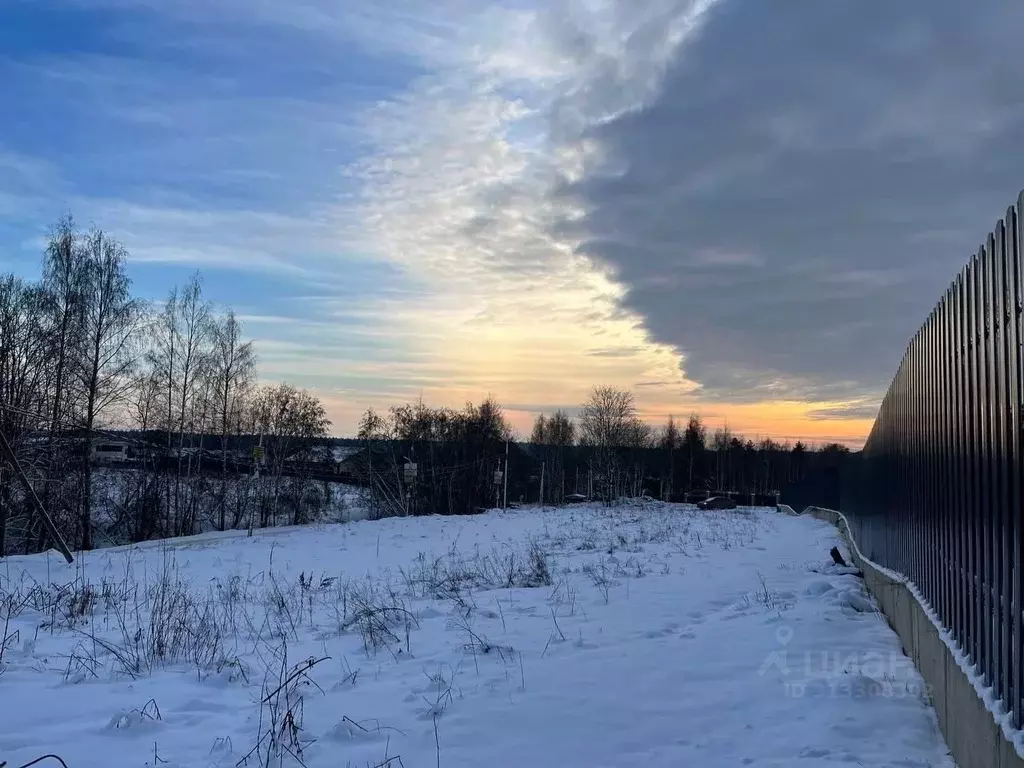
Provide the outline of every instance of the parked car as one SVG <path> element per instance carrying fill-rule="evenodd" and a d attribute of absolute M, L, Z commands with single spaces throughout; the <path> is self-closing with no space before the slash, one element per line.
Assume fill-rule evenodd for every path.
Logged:
<path fill-rule="evenodd" d="M 588 501 L 588 497 L 582 494 L 567 494 L 564 498 L 565 504 L 573 504 L 584 503 Z"/>
<path fill-rule="evenodd" d="M 719 496 L 717 497 L 711 497 L 697 504 L 699 509 L 706 510 L 723 510 L 736 509 L 737 505 L 735 501 L 726 497 Z"/>

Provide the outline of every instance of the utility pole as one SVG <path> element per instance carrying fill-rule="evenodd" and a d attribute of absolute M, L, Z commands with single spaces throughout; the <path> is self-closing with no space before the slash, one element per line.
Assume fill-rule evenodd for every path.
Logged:
<path fill-rule="evenodd" d="M 24 472 L 16 455 L 2 431 L 0 431 L 0 447 L 23 486 L 24 492 L 42 521 L 49 535 L 68 564 L 72 564 L 74 559 L 68 547 L 35 492 L 30 482 Z"/>
<path fill-rule="evenodd" d="M 253 472 L 251 485 L 255 485 L 260 476 L 259 467 L 263 459 L 263 434 L 261 430 L 258 445 L 252 451 L 252 460 Z M 249 517 L 249 524 L 247 532 L 247 537 L 253 537 L 255 508 L 251 506 Z"/>
<path fill-rule="evenodd" d="M 669 480 L 668 493 L 664 501 L 671 501 L 674 490 L 674 468 L 675 462 L 674 460 L 675 446 L 674 442 L 670 445 L 669 458 L 670 456 L 669 475 Z"/>
<path fill-rule="evenodd" d="M 542 470 L 540 480 L 540 503 L 543 508 L 544 505 L 544 494 L 545 476 L 546 462 L 542 462 Z"/>
<path fill-rule="evenodd" d="M 506 441 L 505 464 L 505 469 L 503 479 L 503 509 L 507 509 L 508 474 L 509 440 Z"/>

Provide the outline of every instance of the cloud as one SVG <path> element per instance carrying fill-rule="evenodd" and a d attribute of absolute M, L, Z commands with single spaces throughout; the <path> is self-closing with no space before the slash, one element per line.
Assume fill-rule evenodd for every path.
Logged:
<path fill-rule="evenodd" d="M 852 403 L 830 408 L 816 409 L 808 412 L 808 418 L 816 420 L 834 420 L 865 419 L 873 421 L 877 415 L 879 408 L 877 404 Z"/>
<path fill-rule="evenodd" d="M 713 401 L 788 397 L 819 401 L 877 397 L 888 383 L 906 343 L 959 268 L 1024 182 L 1024 158 L 1016 148 L 1024 125 L 1024 79 L 1013 41 L 1024 31 L 1024 10 L 995 0 L 969 6 L 954 2 L 820 3 L 804 0 L 782 4 L 724 3 L 711 14 L 703 32 L 674 56 L 653 94 L 642 105 L 581 129 L 575 118 L 560 119 L 561 130 L 574 131 L 605 160 L 601 171 L 567 176 L 558 198 L 575 211 L 558 228 L 579 240 L 578 252 L 607 266 L 624 289 L 621 305 L 642 317 L 653 338 L 683 351 L 687 377 L 702 384 L 702 396 Z M 584 104 L 601 103 L 603 95 L 585 96 Z"/>
<path fill-rule="evenodd" d="M 67 0 L 82 10 L 105 9 L 97 45 L 54 54 L 43 51 L 13 65 L 23 113 L 79 125 L 74 147 L 36 147 L 37 156 L 52 154 L 63 175 L 50 219 L 70 206 L 82 223 L 95 223 L 124 240 L 155 298 L 167 290 L 159 276 L 215 271 L 210 294 L 251 316 L 266 377 L 289 378 L 361 400 L 418 396 L 454 403 L 493 392 L 512 402 L 580 402 L 595 381 L 629 385 L 636 380 L 659 381 L 685 392 L 678 350 L 651 340 L 640 315 L 622 308 L 623 289 L 611 271 L 576 252 L 577 241 L 557 234 L 558 224 L 577 212 L 553 193 L 564 177 L 581 176 L 602 159 L 596 148 L 553 132 L 556 115 L 580 129 L 641 105 L 704 4 L 657 1 L 639 9 L 619 2 L 597 7 L 570 0 L 551 5 L 397 2 L 381 6 L 301 0 L 290 4 L 228 0 L 174 3 Z M 633 52 L 639 39 L 663 28 L 670 33 Z M 292 312 L 299 322 L 275 323 L 268 318 Z"/>
<path fill-rule="evenodd" d="M 558 191 L 566 178 L 584 179 L 607 162 L 602 149 L 583 136 L 590 127 L 635 111 L 653 94 L 668 62 L 696 33 L 713 2 L 661 1 L 640 5 L 615 1 L 598 6 L 566 1 L 528 10 L 498 7 L 465 15 L 445 57 L 425 57 L 432 70 L 397 97 L 382 101 L 365 114 L 364 128 L 372 149 L 354 173 L 364 190 L 358 214 L 366 229 L 360 249 L 397 264 L 433 290 L 432 306 L 419 305 L 416 318 L 448 316 L 442 342 L 427 347 L 435 358 L 447 364 L 454 382 L 500 392 L 512 401 L 529 402 L 540 392 L 555 400 L 580 402 L 595 381 L 631 386 L 636 381 L 657 381 L 683 394 L 694 388 L 682 375 L 679 350 L 651 339 L 643 315 L 623 306 L 624 289 L 615 271 L 584 253 L 570 225 L 585 212 Z"/>
<path fill-rule="evenodd" d="M 455 403 L 493 393 L 512 404 L 579 403 L 594 382 L 634 387 L 642 410 L 656 419 L 697 409 L 782 435 L 799 423 L 815 435 L 865 429 L 863 418 L 888 382 L 906 342 L 958 266 L 1015 191 L 1024 162 L 1014 150 L 1024 111 L 1024 83 L 1013 53 L 1024 11 L 990 0 L 968 10 L 949 0 L 897 4 L 795 1 L 783 5 L 704 0 L 497 2 L 398 0 L 384 4 L 304 0 L 294 2 L 111 0 L 62 0 L 81 9 L 103 9 L 118 21 L 100 30 L 116 51 L 39 55 L 17 65 L 18 92 L 46 96 L 37 108 L 80 126 L 73 150 L 0 155 L 0 211 L 15 200 L 13 179 L 42 178 L 49 154 L 62 172 L 52 199 L 125 239 L 140 270 L 218 269 L 234 276 L 219 283 L 228 300 L 259 281 L 259 299 L 238 304 L 259 339 L 267 377 L 300 379 L 350 407 L 413 397 Z"/>
<path fill-rule="evenodd" d="M 80 198 L 72 201 L 72 207 L 80 221 L 92 223 L 113 233 L 127 245 L 132 263 L 169 264 L 208 269 L 231 269 L 236 271 L 281 274 L 321 285 L 331 279 L 323 254 L 336 248 L 335 231 L 328 213 L 318 216 L 312 211 L 307 217 L 291 216 L 256 210 L 202 210 L 196 200 L 186 207 L 160 207 L 134 204 L 119 200 Z"/>

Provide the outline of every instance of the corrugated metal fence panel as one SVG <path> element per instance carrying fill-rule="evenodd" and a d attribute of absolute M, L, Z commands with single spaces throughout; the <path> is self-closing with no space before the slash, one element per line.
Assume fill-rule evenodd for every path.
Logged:
<path fill-rule="evenodd" d="M 1022 570 L 1022 538 L 1024 531 L 1022 520 L 1022 499 L 1024 495 L 1024 479 L 1022 475 L 1022 407 L 1024 403 L 1024 378 L 1022 371 L 1024 356 L 1021 352 L 1024 335 L 1021 328 L 1023 295 L 1021 273 L 1022 261 L 1021 242 L 1021 227 L 1024 223 L 1021 213 L 1024 208 L 1024 192 L 1016 208 L 1011 207 L 1007 214 L 1006 227 L 1008 240 L 1006 258 L 1008 301 L 1006 318 L 1008 359 L 1009 410 L 1008 415 L 1008 441 L 1010 476 L 1011 550 L 1011 592 L 1012 627 L 1011 636 L 1011 699 L 1015 724 L 1021 725 L 1024 693 L 1022 661 L 1022 611 L 1021 600 L 1024 577 Z"/>
<path fill-rule="evenodd" d="M 943 295 L 910 343 L 883 401 L 843 504 L 862 550 L 872 559 L 911 578 L 959 646 L 976 665 L 1021 726 L 1024 713 L 1024 561 L 1024 498 L 1024 430 L 1021 423 L 1024 412 L 1024 266 L 1021 253 L 1024 240 L 1024 191 Z"/>

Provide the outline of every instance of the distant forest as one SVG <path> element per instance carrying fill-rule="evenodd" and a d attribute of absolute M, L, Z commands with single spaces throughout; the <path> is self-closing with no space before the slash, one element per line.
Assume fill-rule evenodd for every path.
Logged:
<path fill-rule="evenodd" d="M 171 288 L 164 301 L 150 305 L 133 296 L 125 247 L 100 229 L 81 230 L 69 216 L 56 224 L 47 240 L 38 282 L 0 274 L 0 503 L 0 555 L 53 547 L 56 536 L 78 549 L 230 529 L 302 524 L 329 519 L 337 510 L 342 481 L 359 486 L 359 502 L 370 517 L 417 514 L 465 514 L 508 503 L 558 504 L 583 497 L 611 504 L 626 496 L 681 501 L 700 493 L 731 493 L 742 499 L 763 500 L 816 467 L 839 465 L 849 450 L 835 443 L 813 450 L 806 445 L 747 440 L 723 428 L 710 433 L 697 414 L 655 427 L 641 420 L 629 390 L 597 385 L 574 419 L 561 411 L 538 416 L 528 439 L 517 439 L 495 399 L 457 409 L 413 403 L 365 413 L 355 439 L 330 438 L 330 422 L 317 396 L 288 384 L 258 385 L 257 353 L 234 312 L 205 300 L 198 272 L 187 284 Z M 120 446 L 131 461 L 116 465 L 101 457 L 110 448 Z"/>

